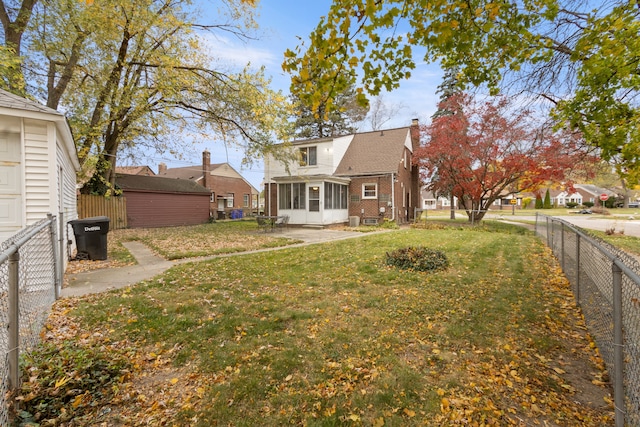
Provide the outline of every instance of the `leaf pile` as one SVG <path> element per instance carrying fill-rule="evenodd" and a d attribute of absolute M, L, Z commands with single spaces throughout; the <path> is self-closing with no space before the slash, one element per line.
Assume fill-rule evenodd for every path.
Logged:
<path fill-rule="evenodd" d="M 386 254 L 386 264 L 397 268 L 424 272 L 440 270 L 446 269 L 449 265 L 448 259 L 444 253 L 438 250 L 431 249 L 423 246 L 411 246 L 398 249 Z"/>

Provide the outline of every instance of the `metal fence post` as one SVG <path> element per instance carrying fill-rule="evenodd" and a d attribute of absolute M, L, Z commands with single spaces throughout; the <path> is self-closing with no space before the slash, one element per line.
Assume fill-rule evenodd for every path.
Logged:
<path fill-rule="evenodd" d="M 64 274 L 64 270 L 66 257 L 65 246 L 65 220 L 63 212 L 59 212 L 58 218 L 59 230 L 58 234 L 59 248 L 58 255 L 59 253 L 59 261 L 60 263 L 58 281 L 58 287 L 56 288 L 56 292 L 55 299 L 57 300 L 63 284 Z"/>
<path fill-rule="evenodd" d="M 564 223 L 560 223 L 561 245 L 561 267 L 563 272 L 566 271 L 565 266 L 565 230 Z"/>
<path fill-rule="evenodd" d="M 17 246 L 15 252 L 10 255 L 8 259 L 8 350 L 7 355 L 9 371 L 9 389 L 14 390 L 18 388 L 19 384 L 19 261 L 20 257 Z"/>
<path fill-rule="evenodd" d="M 613 281 L 613 317 L 614 339 L 614 395 L 615 417 L 615 423 L 616 427 L 624 427 L 624 422 L 625 414 L 624 410 L 625 406 L 624 387 L 624 357 L 622 315 L 622 270 L 614 261 L 612 265 Z"/>
<path fill-rule="evenodd" d="M 575 292 L 577 304 L 580 305 L 580 250 L 581 236 L 575 232 L 576 240 L 576 267 L 575 265 L 576 276 L 575 280 L 576 286 Z"/>
<path fill-rule="evenodd" d="M 57 300 L 59 297 L 60 282 L 60 278 L 59 274 L 61 267 L 59 264 L 60 258 L 57 252 L 58 247 L 57 242 L 57 236 L 56 217 L 49 213 L 47 217 L 49 221 L 49 232 L 51 245 L 53 256 L 53 264 L 54 272 L 53 276 L 54 280 L 54 298 Z"/>
<path fill-rule="evenodd" d="M 552 222 L 551 220 L 547 215 L 546 220 L 547 242 L 547 246 L 552 249 L 553 249 L 552 242 Z"/>

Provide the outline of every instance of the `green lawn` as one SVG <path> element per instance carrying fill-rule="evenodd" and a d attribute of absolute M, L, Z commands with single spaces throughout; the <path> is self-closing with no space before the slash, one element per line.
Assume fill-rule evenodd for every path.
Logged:
<path fill-rule="evenodd" d="M 40 412 L 40 420 L 116 425 L 253 426 L 307 425 L 312 426 L 357 425 L 375 426 L 526 425 L 597 426 L 612 425 L 612 408 L 602 363 L 554 258 L 534 235 L 514 226 L 487 224 L 481 228 L 443 226 L 438 229 L 407 229 L 325 244 L 234 256 L 178 266 L 156 279 L 126 289 L 80 299 L 65 299 L 55 304 L 42 348 L 24 363 L 23 419 Z M 450 266 L 446 271 L 422 273 L 386 267 L 386 252 L 410 245 L 424 245 L 446 253 Z"/>

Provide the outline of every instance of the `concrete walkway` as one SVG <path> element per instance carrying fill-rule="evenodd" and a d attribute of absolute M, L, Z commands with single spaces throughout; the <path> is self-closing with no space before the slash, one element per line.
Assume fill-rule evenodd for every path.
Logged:
<path fill-rule="evenodd" d="M 168 261 L 154 254 L 146 245 L 135 241 L 122 243 L 137 261 L 137 265 L 115 268 L 100 269 L 66 275 L 66 286 L 61 290 L 60 297 L 72 297 L 118 289 L 155 277 L 173 266 L 185 263 L 202 261 L 215 258 L 234 256 L 250 253 L 278 250 L 314 244 L 360 237 L 373 234 L 353 231 L 348 231 L 325 229 L 297 228 L 291 228 L 278 232 L 274 232 L 273 237 L 283 237 L 303 241 L 300 243 L 281 247 L 262 249 L 249 252 L 238 252 L 208 257 L 190 258 Z M 372 233 L 386 232 L 390 230 L 384 230 Z"/>

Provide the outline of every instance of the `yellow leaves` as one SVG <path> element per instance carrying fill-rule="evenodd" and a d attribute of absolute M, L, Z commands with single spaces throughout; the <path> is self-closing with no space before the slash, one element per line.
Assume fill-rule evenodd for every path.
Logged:
<path fill-rule="evenodd" d="M 500 10 L 500 4 L 498 3 L 488 3 L 485 7 L 489 14 L 488 16 L 490 20 L 494 21 L 499 14 Z"/>
<path fill-rule="evenodd" d="M 403 411 L 403 413 L 407 416 L 411 418 L 415 417 L 416 413 L 416 412 L 410 409 L 406 408 L 404 408 Z"/>
<path fill-rule="evenodd" d="M 71 378 L 65 376 L 65 377 L 62 378 L 55 381 L 55 388 L 57 389 L 61 387 L 67 383 Z"/>
<path fill-rule="evenodd" d="M 440 403 L 441 412 L 445 413 L 450 411 L 450 402 L 448 398 L 445 397 L 441 399 L 441 405 Z"/>
<path fill-rule="evenodd" d="M 382 427 L 385 425 L 385 421 L 384 417 L 379 417 L 375 419 L 374 420 L 372 426 L 375 427 Z"/>

